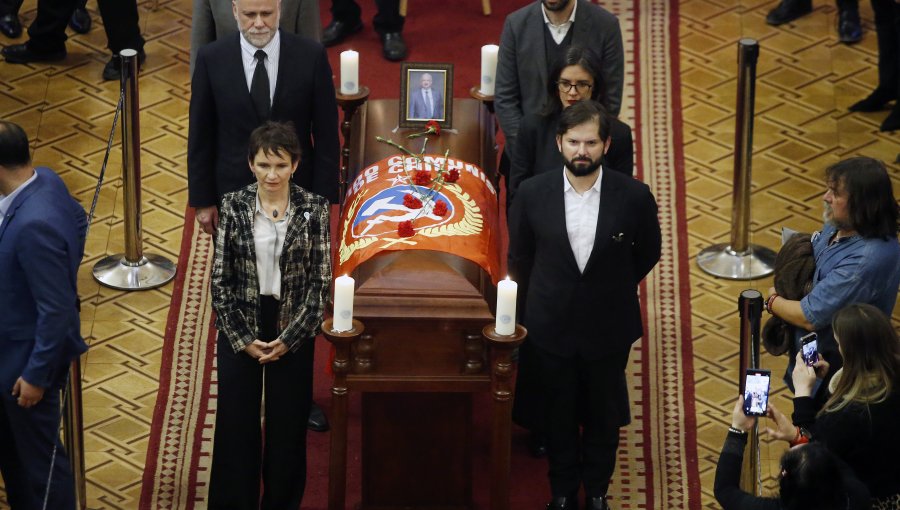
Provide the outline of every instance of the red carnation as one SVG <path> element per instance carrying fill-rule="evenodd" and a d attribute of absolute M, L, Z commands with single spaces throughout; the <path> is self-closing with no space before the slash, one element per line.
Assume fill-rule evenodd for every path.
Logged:
<path fill-rule="evenodd" d="M 423 205 L 421 201 L 416 197 L 411 194 L 406 194 L 403 200 L 404 206 L 410 209 L 420 209 Z"/>
<path fill-rule="evenodd" d="M 412 237 L 415 233 L 412 224 L 412 220 L 406 220 L 408 221 L 403 221 L 399 223 L 398 232 L 399 237 Z"/>
<path fill-rule="evenodd" d="M 437 201 L 433 208 L 433 213 L 438 216 L 442 217 L 446 215 L 448 211 L 447 204 L 443 201 Z"/>
<path fill-rule="evenodd" d="M 421 186 L 428 186 L 432 180 L 430 171 L 424 170 L 417 170 L 414 174 L 414 184 Z"/>
<path fill-rule="evenodd" d="M 452 183 L 454 183 L 458 181 L 460 177 L 460 172 L 456 169 L 451 169 L 444 178 L 445 182 Z"/>
<path fill-rule="evenodd" d="M 425 125 L 427 132 L 433 133 L 437 135 L 440 135 L 441 128 L 439 122 L 435 120 L 429 120 Z"/>

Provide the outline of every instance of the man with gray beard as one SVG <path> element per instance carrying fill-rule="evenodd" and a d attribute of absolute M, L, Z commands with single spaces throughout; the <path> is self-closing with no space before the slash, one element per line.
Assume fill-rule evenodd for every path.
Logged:
<path fill-rule="evenodd" d="M 892 184 L 883 162 L 867 157 L 855 157 L 836 163 L 825 170 L 827 188 L 824 198 L 824 227 L 811 236 L 816 266 L 812 291 L 801 300 L 789 300 L 780 296 L 771 287 L 765 304 L 766 310 L 798 328 L 803 334 L 814 330 L 818 336 L 818 351 L 830 365 L 829 378 L 842 366 L 842 360 L 831 327 L 832 316 L 841 308 L 854 303 L 872 304 L 891 316 L 900 284 L 900 246 L 896 237 L 900 228 L 900 211 L 892 190 Z M 786 381 L 789 385 L 799 345 L 799 338 L 792 347 Z M 814 395 L 820 406 L 826 393 L 823 389 Z"/>

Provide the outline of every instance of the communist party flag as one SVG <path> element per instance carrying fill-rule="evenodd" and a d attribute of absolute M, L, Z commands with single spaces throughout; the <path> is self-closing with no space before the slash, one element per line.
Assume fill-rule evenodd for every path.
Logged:
<path fill-rule="evenodd" d="M 383 251 L 414 250 L 430 250 L 446 252 L 465 258 L 481 266 L 496 284 L 500 278 L 497 192 L 490 180 L 477 165 L 449 157 L 425 154 L 420 160 L 410 156 L 395 155 L 368 166 L 349 184 L 341 219 L 341 232 L 336 274 L 348 274 L 365 261 Z"/>

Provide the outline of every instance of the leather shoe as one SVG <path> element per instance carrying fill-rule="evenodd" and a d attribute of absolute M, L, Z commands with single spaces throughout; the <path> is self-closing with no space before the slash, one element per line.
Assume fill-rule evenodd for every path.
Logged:
<path fill-rule="evenodd" d="M 2 54 L 5 58 L 7 62 L 15 64 L 25 64 L 35 62 L 46 62 L 64 60 L 67 54 L 65 48 L 57 51 L 53 51 L 47 52 L 30 50 L 27 44 L 20 44 L 7 46 L 2 49 Z"/>
<path fill-rule="evenodd" d="M 332 46 L 339 43 L 349 36 L 359 31 L 364 27 L 360 19 L 352 23 L 347 23 L 337 20 L 333 20 L 323 31 L 322 38 L 323 45 L 327 47 Z"/>
<path fill-rule="evenodd" d="M 884 109 L 889 101 L 896 99 L 896 94 L 892 94 L 880 88 L 876 88 L 869 96 L 855 103 L 848 108 L 849 111 L 854 112 L 875 112 Z"/>
<path fill-rule="evenodd" d="M 535 432 L 531 432 L 528 439 L 528 448 L 531 455 L 535 458 L 541 458 L 547 455 L 546 440 L 542 434 Z"/>
<path fill-rule="evenodd" d="M 106 64 L 103 70 L 102 76 L 104 81 L 121 80 L 121 58 L 117 55 L 113 55 L 109 61 Z M 142 67 L 146 59 L 146 54 L 143 49 L 138 52 L 138 58 L 139 68 Z"/>
<path fill-rule="evenodd" d="M 778 6 L 769 12 L 766 18 L 766 22 L 771 25 L 776 26 L 790 22 L 803 16 L 811 12 L 812 8 L 811 0 L 781 0 Z"/>
<path fill-rule="evenodd" d="M 884 132 L 895 131 L 900 129 L 900 107 L 895 106 L 891 112 L 888 116 L 883 122 L 880 127 L 880 131 Z"/>
<path fill-rule="evenodd" d="M 839 12 L 838 21 L 838 30 L 839 40 L 846 44 L 850 44 L 858 42 L 862 39 L 862 31 L 858 9 L 844 9 Z"/>
<path fill-rule="evenodd" d="M 76 33 L 85 34 L 90 31 L 92 20 L 85 7 L 82 5 L 75 9 L 69 21 L 69 25 Z"/>
<path fill-rule="evenodd" d="M 585 510 L 611 510 L 611 509 L 607 502 L 605 497 L 602 496 L 598 497 L 586 497 L 585 506 Z"/>
<path fill-rule="evenodd" d="M 555 497 L 546 505 L 546 510 L 578 510 L 577 505 L 577 498 L 573 496 L 568 497 L 564 496 L 562 497 Z"/>
<path fill-rule="evenodd" d="M 21 36 L 22 32 L 22 26 L 16 14 L 8 14 L 6 15 L 0 16 L 0 33 L 9 38 L 17 38 Z"/>
<path fill-rule="evenodd" d="M 400 32 L 390 32 L 381 35 L 383 46 L 383 56 L 390 61 L 401 61 L 405 59 L 407 55 L 407 47 Z"/>
<path fill-rule="evenodd" d="M 322 408 L 313 401 L 311 408 L 307 426 L 309 430 L 316 432 L 325 432 L 329 430 L 330 426 L 326 416 Z"/>

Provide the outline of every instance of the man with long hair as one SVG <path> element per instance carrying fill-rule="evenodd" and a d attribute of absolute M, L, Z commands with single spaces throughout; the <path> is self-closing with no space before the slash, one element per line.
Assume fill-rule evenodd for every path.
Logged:
<path fill-rule="evenodd" d="M 873 305 L 890 317 L 900 284 L 900 246 L 897 239 L 900 210 L 893 194 L 891 182 L 884 164 L 877 160 L 866 157 L 854 157 L 835 164 L 826 169 L 827 190 L 824 196 L 824 226 L 811 237 L 816 265 L 812 291 L 801 300 L 787 300 L 771 289 L 765 306 L 768 311 L 800 329 L 818 332 L 818 351 L 833 368 L 832 373 L 841 367 L 842 361 L 831 327 L 831 319 L 837 311 L 850 303 L 865 303 Z M 791 364 L 788 368 L 788 381 L 799 345 L 796 341 L 791 350 Z M 824 402 L 819 394 L 818 403 Z"/>

